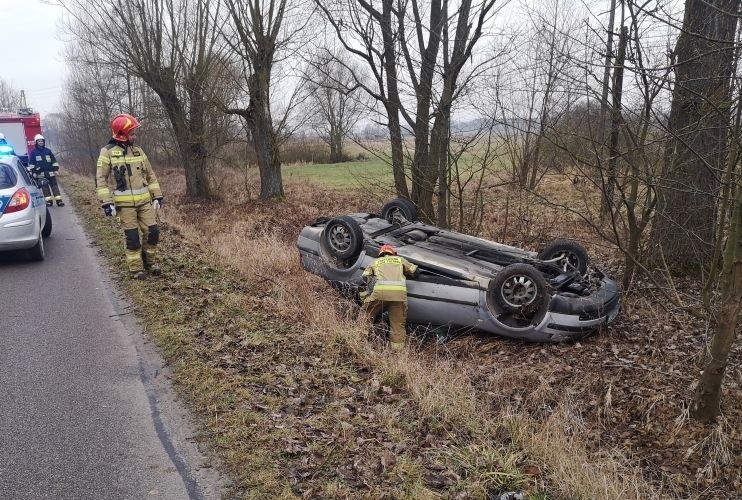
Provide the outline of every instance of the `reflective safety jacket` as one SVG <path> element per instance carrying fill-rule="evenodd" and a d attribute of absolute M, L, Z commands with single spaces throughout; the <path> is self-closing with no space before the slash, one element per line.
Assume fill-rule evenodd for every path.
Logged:
<path fill-rule="evenodd" d="M 150 202 L 154 198 L 161 198 L 162 195 L 159 184 L 146 155 L 140 147 L 126 143 L 122 143 L 112 139 L 106 146 L 102 148 L 97 163 L 97 193 L 102 206 L 113 202 L 116 207 L 131 207 L 140 206 Z"/>
<path fill-rule="evenodd" d="M 417 270 L 417 266 L 398 256 L 383 256 L 378 258 L 368 267 L 364 270 L 363 277 L 369 284 L 369 294 L 364 301 L 368 302 L 376 300 L 390 302 L 407 302 L 407 289 L 405 276 L 409 277 L 413 277 Z"/>
<path fill-rule="evenodd" d="M 51 177 L 55 176 L 55 172 L 59 170 L 59 165 L 54 155 L 50 149 L 45 147 L 41 148 L 35 146 L 28 156 L 28 169 L 38 177 Z"/>

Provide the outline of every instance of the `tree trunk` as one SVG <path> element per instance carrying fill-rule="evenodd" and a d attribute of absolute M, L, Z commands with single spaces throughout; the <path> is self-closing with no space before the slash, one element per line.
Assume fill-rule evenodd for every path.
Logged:
<path fill-rule="evenodd" d="M 284 196 L 279 148 L 270 111 L 269 91 L 270 71 L 259 67 L 255 73 L 248 78 L 248 86 L 250 94 L 250 102 L 245 115 L 252 138 L 260 174 L 261 184 L 260 198 L 264 200 L 274 198 L 283 198 Z"/>
<path fill-rule="evenodd" d="M 441 32 L 448 14 L 442 9 L 440 0 L 432 0 L 430 10 L 428 43 L 421 55 L 419 80 L 415 90 L 417 102 L 414 128 L 415 140 L 415 149 L 412 167 L 412 201 L 416 204 L 422 219 L 431 222 L 434 218 L 433 199 L 435 187 L 438 176 L 438 165 L 432 163 L 430 154 L 431 108 L 433 93 L 433 79 L 435 75 L 436 63 L 440 51 L 441 41 Z"/>
<path fill-rule="evenodd" d="M 602 214 L 606 215 L 612 213 L 614 196 L 614 192 L 616 181 L 619 156 L 619 131 L 621 123 L 622 92 L 623 84 L 624 65 L 628 32 L 628 27 L 622 26 L 619 38 L 618 51 L 615 63 L 615 68 L 613 77 L 612 94 L 611 128 L 610 131 L 610 156 L 608 160 L 608 174 L 602 201 Z"/>
<path fill-rule="evenodd" d="M 724 254 L 724 263 L 722 276 L 721 305 L 714 335 L 708 355 L 709 357 L 696 390 L 692 411 L 694 417 L 704 422 L 711 422 L 719 415 L 723 380 L 731 348 L 735 338 L 737 326 L 742 308 L 742 183 L 738 179 L 736 189 L 736 198 L 730 223 L 730 227 Z"/>
<path fill-rule="evenodd" d="M 153 89 L 160 99 L 174 131 L 179 155 L 186 177 L 186 195 L 194 197 L 210 197 L 211 193 L 207 175 L 206 152 L 204 141 L 203 123 L 205 108 L 202 96 L 196 96 L 195 109 L 191 110 L 191 119 L 189 124 L 182 102 L 177 94 L 175 82 L 171 72 L 166 70 L 155 79 L 150 79 L 147 83 Z"/>
<path fill-rule="evenodd" d="M 382 15 L 380 22 L 384 47 L 384 68 L 386 73 L 387 87 L 387 97 L 384 103 L 387 114 L 390 136 L 392 165 L 395 188 L 398 197 L 410 199 L 404 168 L 403 144 L 400 120 L 399 116 L 401 104 L 399 94 L 397 73 L 395 43 L 395 35 L 392 30 L 391 21 L 393 0 L 383 0 Z"/>
<path fill-rule="evenodd" d="M 343 135 L 337 126 L 331 126 L 330 129 L 329 139 L 330 151 L 330 163 L 339 163 L 344 161 L 343 146 Z"/>
<path fill-rule="evenodd" d="M 186 179 L 186 191 L 189 196 L 207 197 L 211 195 L 207 166 L 207 149 L 205 143 L 205 130 L 204 121 L 206 110 L 203 95 L 197 83 L 193 82 L 188 91 L 190 104 L 189 125 L 189 161 L 184 163 Z"/>
<path fill-rule="evenodd" d="M 724 167 L 730 123 L 730 80 L 733 75 L 734 50 L 735 14 L 739 10 L 740 0 L 686 0 L 683 28 L 678 40 L 674 54 L 676 58 L 675 83 L 668 126 L 671 137 L 667 144 L 665 153 L 664 178 L 661 186 L 660 211 L 652 235 L 654 246 L 662 251 L 670 269 L 700 274 L 708 260 L 715 234 L 716 199 L 719 191 L 718 179 Z"/>
<path fill-rule="evenodd" d="M 610 76 L 610 72 L 612 56 L 615 20 L 616 0 L 611 0 L 609 19 L 609 24 L 607 30 L 607 39 L 605 59 L 605 64 L 603 78 L 601 106 L 600 119 L 600 144 L 603 149 L 605 146 L 606 119 L 608 107 L 608 99 Z"/>
<path fill-rule="evenodd" d="M 630 232 L 624 259 L 624 270 L 622 280 L 622 291 L 627 292 L 628 291 L 636 271 L 636 264 L 635 259 L 639 259 L 639 247 L 641 235 L 641 231 L 633 227 L 628 231 Z"/>
<path fill-rule="evenodd" d="M 431 147 L 430 158 L 437 170 L 438 196 L 437 212 L 436 213 L 438 226 L 446 228 L 448 224 L 448 193 L 450 178 L 449 174 L 448 153 L 450 138 L 449 133 L 451 109 L 450 104 L 451 96 L 447 85 L 444 84 L 444 88 L 441 101 L 439 112 L 435 119 L 431 133 Z"/>

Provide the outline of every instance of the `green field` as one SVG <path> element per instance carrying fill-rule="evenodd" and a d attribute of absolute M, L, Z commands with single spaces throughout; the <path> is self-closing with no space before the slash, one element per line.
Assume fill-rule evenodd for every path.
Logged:
<path fill-rule="evenodd" d="M 282 169 L 283 179 L 288 180 L 306 180 L 334 188 L 355 187 L 373 185 L 388 187 L 393 185 L 392 167 L 378 158 L 366 161 L 358 161 L 333 164 L 302 164 L 284 165 Z"/>
<path fill-rule="evenodd" d="M 363 161 L 355 161 L 333 164 L 303 163 L 288 164 L 282 166 L 283 179 L 290 181 L 308 181 L 331 188 L 377 187 L 385 189 L 393 189 L 394 183 L 391 166 L 379 157 Z M 455 177 L 457 170 L 462 179 L 477 178 L 482 168 L 482 159 L 469 152 L 465 152 L 452 167 L 451 175 Z M 490 173 L 500 170 L 510 168 L 503 156 L 493 155 L 486 164 L 486 171 Z M 408 169 L 410 159 L 406 158 L 408 162 Z"/>

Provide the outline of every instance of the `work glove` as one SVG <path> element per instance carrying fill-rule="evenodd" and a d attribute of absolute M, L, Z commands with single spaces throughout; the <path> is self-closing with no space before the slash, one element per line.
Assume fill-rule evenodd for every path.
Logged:
<path fill-rule="evenodd" d="M 155 211 L 160 210 L 164 202 L 164 198 L 160 197 L 161 198 L 157 198 L 152 201 L 152 205 L 155 210 Z"/>
<path fill-rule="evenodd" d="M 105 216 L 108 217 L 112 217 L 116 216 L 116 209 L 114 205 L 112 204 L 107 204 L 102 207 L 104 211 Z"/>

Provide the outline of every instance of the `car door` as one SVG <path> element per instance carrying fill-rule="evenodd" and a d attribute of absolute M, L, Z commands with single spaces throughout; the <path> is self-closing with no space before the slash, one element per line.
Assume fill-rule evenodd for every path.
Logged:
<path fill-rule="evenodd" d="M 31 194 L 32 204 L 37 215 L 41 221 L 41 227 L 45 226 L 47 213 L 46 204 L 42 190 L 37 185 L 35 180 L 30 175 L 19 159 L 13 157 L 13 165 L 18 172 L 21 180 L 21 184 L 25 186 Z"/>

